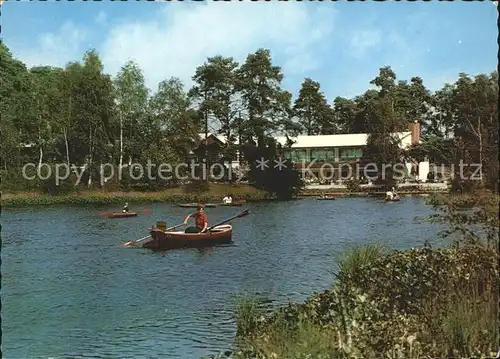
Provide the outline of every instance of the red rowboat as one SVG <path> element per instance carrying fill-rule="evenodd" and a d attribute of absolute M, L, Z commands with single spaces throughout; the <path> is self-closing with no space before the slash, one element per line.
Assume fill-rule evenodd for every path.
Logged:
<path fill-rule="evenodd" d="M 204 233 L 186 233 L 183 231 L 173 231 L 165 232 L 160 229 L 156 228 L 151 229 L 150 234 L 152 239 L 143 244 L 143 248 L 156 249 L 168 249 L 191 248 L 197 248 L 222 244 L 227 244 L 231 243 L 232 237 L 232 225 L 221 225 L 214 227 L 211 231 Z"/>
<path fill-rule="evenodd" d="M 111 213 L 108 215 L 106 216 L 109 218 L 119 218 L 136 217 L 138 214 L 135 212 L 114 212 L 116 213 Z"/>

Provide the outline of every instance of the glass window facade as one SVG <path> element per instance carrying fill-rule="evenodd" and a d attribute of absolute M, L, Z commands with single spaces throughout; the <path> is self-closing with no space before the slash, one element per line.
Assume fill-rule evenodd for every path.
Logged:
<path fill-rule="evenodd" d="M 362 149 L 357 147 L 349 148 L 332 148 L 322 148 L 300 149 L 286 149 L 284 153 L 285 157 L 290 160 L 297 162 L 309 162 L 313 161 L 322 162 L 332 162 L 336 160 L 335 156 L 336 150 L 338 151 L 340 160 L 355 160 L 362 157 Z"/>
<path fill-rule="evenodd" d="M 343 160 L 354 160 L 362 157 L 362 149 L 360 148 L 353 147 L 351 148 L 341 148 L 340 151 L 340 159 Z"/>

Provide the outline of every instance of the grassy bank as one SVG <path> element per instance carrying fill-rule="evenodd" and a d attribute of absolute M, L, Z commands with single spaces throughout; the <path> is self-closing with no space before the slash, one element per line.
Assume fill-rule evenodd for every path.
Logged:
<path fill-rule="evenodd" d="M 499 287 L 498 252 L 478 246 L 439 249 L 427 247 L 405 251 L 390 251 L 374 246 L 365 246 L 351 251 L 342 260 L 332 288 L 321 293 L 316 293 L 303 303 L 290 305 L 268 313 L 263 312 L 257 302 L 251 298 L 242 301 L 236 313 L 237 333 L 236 350 L 210 358 L 288 358 L 292 359 L 315 358 L 405 358 L 409 359 L 425 357 L 494 357 L 498 349 L 498 293 Z"/>
<path fill-rule="evenodd" d="M 96 190 L 92 191 L 84 191 L 61 195 L 53 196 L 35 192 L 2 193 L 1 204 L 4 207 L 16 207 L 38 205 L 73 204 L 77 205 L 92 204 L 123 204 L 124 202 L 135 203 L 168 202 L 178 203 L 183 202 L 193 202 L 202 201 L 219 203 L 226 194 L 231 194 L 234 200 L 258 201 L 268 199 L 266 192 L 258 190 L 250 186 L 241 184 L 235 185 L 211 184 L 203 190 L 198 190 L 187 187 L 180 187 L 154 192 L 120 192 L 116 191 L 110 192 Z"/>
<path fill-rule="evenodd" d="M 303 196 L 316 196 L 322 193 L 329 194 L 343 194 L 351 196 L 367 196 L 373 194 L 385 194 L 386 191 L 380 186 L 375 186 L 373 187 L 357 187 L 353 188 L 341 187 L 337 187 L 325 189 L 304 189 L 301 194 Z M 421 194 L 427 194 L 446 195 L 449 189 L 443 190 L 445 189 L 427 188 L 424 186 L 409 186 L 401 185 L 397 188 L 397 192 L 404 195 L 408 194 L 412 194 L 416 195 Z"/>

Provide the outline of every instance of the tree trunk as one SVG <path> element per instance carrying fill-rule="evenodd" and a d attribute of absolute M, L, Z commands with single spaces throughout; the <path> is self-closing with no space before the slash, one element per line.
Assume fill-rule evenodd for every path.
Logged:
<path fill-rule="evenodd" d="M 43 153 L 42 144 L 41 133 L 40 124 L 39 127 L 39 132 L 38 136 L 39 148 L 39 166 L 37 167 L 41 168 L 42 163 L 43 159 Z"/>
<path fill-rule="evenodd" d="M 208 184 L 209 180 L 209 174 L 208 170 L 210 166 L 209 161 L 208 141 L 208 115 L 207 110 L 204 111 L 205 129 L 205 160 L 206 172 L 204 172 L 206 175 L 206 181 Z M 205 102 L 207 99 L 207 95 L 205 91 Z"/>
<path fill-rule="evenodd" d="M 70 90 L 70 95 L 68 105 L 68 112 L 67 121 L 66 125 L 63 130 L 64 134 L 66 150 L 66 154 L 68 166 L 70 166 L 69 147 L 67 136 L 67 128 L 70 126 L 72 105 L 72 87 Z"/>
<path fill-rule="evenodd" d="M 41 168 L 43 155 L 43 150 L 41 146 L 40 145 L 39 152 L 39 162 L 38 167 Z"/>
<path fill-rule="evenodd" d="M 89 132 L 89 158 L 88 165 L 89 171 L 88 184 L 87 182 L 88 187 L 90 187 L 92 183 L 92 170 L 93 150 L 93 144 L 92 127 Z"/>
<path fill-rule="evenodd" d="M 479 144 L 479 162 L 480 168 L 479 167 L 480 178 L 480 182 L 482 186 L 483 184 L 483 172 L 482 168 L 483 162 L 483 140 L 482 135 L 481 120 L 481 116 L 478 116 L 478 122 L 477 129 L 473 126 L 472 121 L 467 118 L 466 119 L 469 125 L 471 132 L 478 138 Z"/>
<path fill-rule="evenodd" d="M 481 117 L 479 117 L 478 123 L 478 127 L 479 147 L 479 155 L 480 169 L 479 167 L 480 173 L 480 182 L 482 186 L 483 184 L 483 168 L 482 170 L 483 162 L 483 143 L 482 139 L 481 122 Z"/>
<path fill-rule="evenodd" d="M 123 119 L 121 113 L 120 115 L 120 149 L 119 166 L 120 170 L 121 170 L 123 163 Z"/>
<path fill-rule="evenodd" d="M 64 127 L 63 131 L 65 142 L 66 153 L 67 161 L 68 166 L 70 166 L 69 148 L 69 146 L 67 136 L 67 129 L 65 128 Z"/>

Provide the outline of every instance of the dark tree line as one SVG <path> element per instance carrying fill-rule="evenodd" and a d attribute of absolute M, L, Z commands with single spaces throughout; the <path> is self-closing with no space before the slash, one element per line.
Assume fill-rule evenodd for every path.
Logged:
<path fill-rule="evenodd" d="M 495 187 L 498 179 L 498 73 L 471 77 L 460 73 L 458 80 L 433 93 L 426 89 L 421 78 L 415 77 L 407 81 L 398 80 L 390 67 L 381 67 L 378 76 L 370 83 L 378 87 L 352 99 L 337 97 L 331 103 L 323 93 L 319 82 L 306 77 L 296 99 L 280 85 L 284 76 L 280 67 L 274 64 L 269 50 L 259 49 L 240 64 L 230 57 L 214 56 L 194 70 L 194 86 L 187 92 L 179 79 L 173 78 L 163 80 L 153 94 L 147 89 L 141 69 L 134 62 L 127 62 L 114 79 L 103 72 L 103 66 L 98 54 L 93 50 L 88 51 L 80 62 L 69 63 L 64 68 L 46 67 L 28 68 L 13 56 L 5 45 L 1 44 L 0 70 L 2 79 L 1 88 L 2 177 L 5 183 L 23 185 L 19 179 L 20 169 L 25 163 L 65 163 L 86 168 L 85 186 L 97 186 L 98 169 L 101 163 L 121 165 L 150 161 L 154 163 L 178 163 L 186 160 L 191 150 L 201 144 L 198 133 L 217 132 L 226 136 L 227 144 L 223 150 L 226 161 L 235 159 L 236 151 L 240 149 L 248 161 L 265 155 L 269 159 L 278 157 L 279 149 L 272 140 L 273 135 L 370 133 L 367 151 L 372 160 L 386 163 L 397 162 L 403 155 L 418 159 L 427 157 L 433 162 L 451 164 L 460 159 L 470 162 L 483 163 L 484 183 Z M 406 153 L 402 153 L 391 133 L 408 130 L 408 125 L 418 120 L 422 125 L 423 142 Z M 278 194 L 283 179 L 271 169 L 265 175 L 254 170 L 252 178 L 256 185 Z M 300 181 L 292 170 L 286 196 L 300 188 Z"/>

